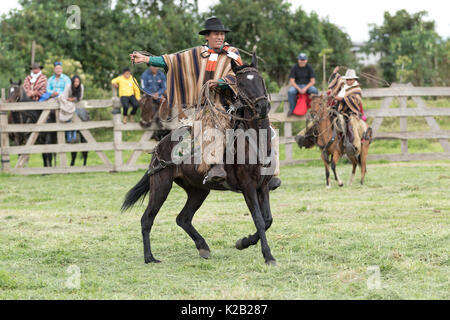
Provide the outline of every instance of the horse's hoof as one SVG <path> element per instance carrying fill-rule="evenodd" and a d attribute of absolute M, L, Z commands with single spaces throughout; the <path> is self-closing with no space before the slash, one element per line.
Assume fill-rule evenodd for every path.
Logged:
<path fill-rule="evenodd" d="M 200 257 L 204 258 L 205 259 L 209 259 L 210 257 L 210 251 L 204 249 L 200 249 L 199 252 Z"/>
<path fill-rule="evenodd" d="M 154 258 L 145 258 L 145 262 L 146 264 L 151 263 L 161 263 L 161 261 Z"/>
<path fill-rule="evenodd" d="M 237 248 L 235 249 L 242 250 L 244 249 L 243 243 L 243 239 L 239 239 L 239 241 L 238 239 L 235 246 Z"/>
<path fill-rule="evenodd" d="M 277 264 L 276 260 L 269 260 L 265 262 L 267 264 L 265 265 L 272 266 L 277 266 Z"/>
<path fill-rule="evenodd" d="M 339 187 L 343 187 L 344 185 L 344 183 L 340 183 L 339 186 Z"/>
<path fill-rule="evenodd" d="M 331 185 L 327 185 L 326 188 L 327 189 L 331 189 Z"/>

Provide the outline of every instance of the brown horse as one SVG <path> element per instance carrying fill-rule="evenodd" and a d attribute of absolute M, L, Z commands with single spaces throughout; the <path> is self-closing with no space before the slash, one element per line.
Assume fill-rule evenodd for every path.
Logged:
<path fill-rule="evenodd" d="M 167 120 L 168 116 L 168 104 L 167 99 L 165 94 L 160 97 L 159 101 L 155 99 L 150 95 L 144 93 L 142 97 L 139 102 L 140 107 L 141 111 L 141 119 L 139 123 L 143 128 L 147 128 L 151 127 L 154 122 L 158 128 L 155 132 L 153 136 L 156 141 L 160 141 L 165 136 L 170 133 L 170 130 L 166 130 L 164 127 L 163 121 Z"/>
<path fill-rule="evenodd" d="M 349 185 L 352 184 L 356 171 L 357 164 L 361 169 L 361 184 L 363 184 L 367 170 L 366 166 L 369 147 L 372 139 L 372 131 L 370 127 L 364 133 L 361 140 L 361 149 L 360 154 L 347 154 L 344 147 L 345 130 L 344 126 L 340 125 L 338 119 L 338 112 L 334 109 L 328 106 L 329 97 L 323 95 L 314 97 L 311 104 L 310 115 L 315 126 L 309 132 L 310 138 L 313 137 L 315 143 L 321 150 L 321 157 L 324 163 L 325 167 L 326 184 L 327 188 L 331 188 L 330 169 L 330 164 L 335 178 L 341 188 L 344 184 L 337 173 L 336 168 L 339 159 L 345 154 L 352 163 L 352 175 L 349 181 Z"/>

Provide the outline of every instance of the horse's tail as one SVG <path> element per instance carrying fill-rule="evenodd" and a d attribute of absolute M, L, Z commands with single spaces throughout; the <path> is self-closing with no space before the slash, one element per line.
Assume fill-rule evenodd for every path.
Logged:
<path fill-rule="evenodd" d="M 122 205 L 121 210 L 122 212 L 127 210 L 133 206 L 138 200 L 142 198 L 142 201 L 150 190 L 149 175 L 147 170 L 146 172 L 139 182 L 130 190 L 128 192 L 125 197 L 125 199 Z"/>

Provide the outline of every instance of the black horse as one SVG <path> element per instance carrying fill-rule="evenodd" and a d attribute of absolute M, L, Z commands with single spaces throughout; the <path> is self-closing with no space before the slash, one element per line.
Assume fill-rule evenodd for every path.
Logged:
<path fill-rule="evenodd" d="M 233 151 L 234 164 L 224 164 L 227 175 L 226 183 L 204 182 L 204 176 L 198 173 L 195 164 L 175 164 L 172 160 L 172 150 L 180 143 L 171 137 L 178 133 L 174 131 L 164 138 L 156 147 L 150 164 L 150 168 L 141 179 L 127 194 L 122 207 L 122 211 L 130 208 L 142 197 L 149 193 L 149 203 L 142 217 L 141 222 L 144 250 L 144 258 L 146 263 L 161 262 L 152 255 L 150 243 L 150 234 L 154 219 L 168 196 L 174 182 L 184 189 L 188 197 L 186 204 L 176 219 L 177 224 L 186 231 L 195 243 L 201 257 L 207 259 L 210 255 L 210 249 L 205 240 L 192 225 L 192 220 L 194 215 L 209 194 L 211 190 L 230 190 L 242 193 L 250 211 L 257 230 L 255 234 L 239 239 L 236 243 L 236 248 L 240 250 L 256 244 L 261 239 L 262 253 L 266 263 L 270 265 L 276 265 L 276 261 L 271 253 L 266 236 L 266 230 L 272 225 L 272 217 L 269 198 L 269 182 L 272 178 L 272 174 L 264 175 L 262 171 L 263 165 L 249 163 L 251 148 L 249 140 L 244 139 L 245 147 L 245 164 L 236 164 L 237 154 Z M 256 131 L 257 143 L 264 141 L 262 145 L 265 146 L 266 155 L 271 153 L 271 132 L 268 114 L 270 107 L 264 82 L 257 69 L 255 54 L 253 55 L 252 64 L 239 66 L 232 60 L 232 68 L 236 75 L 238 92 L 234 115 L 235 123 L 234 128 L 252 129 Z M 236 150 L 238 138 L 232 144 Z"/>
<path fill-rule="evenodd" d="M 8 123 L 23 124 L 36 123 L 41 115 L 42 110 L 26 110 L 26 111 L 10 112 Z M 16 82 L 10 79 L 10 86 L 6 102 L 16 102 L 33 101 L 28 99 L 27 101 L 25 91 L 20 80 Z M 39 144 L 55 144 L 57 140 L 56 136 L 56 132 L 41 132 L 38 137 L 36 143 Z M 18 132 L 10 134 L 10 138 L 14 141 L 16 145 L 24 145 L 27 141 L 30 133 L 19 133 Z M 45 167 L 51 167 L 54 163 L 56 166 L 56 155 L 51 153 L 42 153 L 43 161 Z M 54 112 L 51 112 L 47 121 L 47 123 L 55 123 L 55 116 Z M 53 163 L 53 157 L 55 160 Z"/>

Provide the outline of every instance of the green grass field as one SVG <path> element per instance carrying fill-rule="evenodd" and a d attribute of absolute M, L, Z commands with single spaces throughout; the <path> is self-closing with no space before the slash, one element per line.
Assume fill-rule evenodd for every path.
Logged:
<path fill-rule="evenodd" d="M 449 218 L 450 161 L 399 163 L 369 163 L 365 187 L 357 184 L 340 188 L 334 183 L 331 190 L 325 189 L 324 168 L 316 162 L 306 165 L 282 167 L 283 187 L 270 194 L 274 221 L 267 234 L 272 251 L 278 262 L 278 267 L 269 267 L 264 264 L 259 244 L 241 252 L 234 248 L 235 240 L 254 232 L 255 228 L 241 194 L 226 192 L 213 192 L 195 216 L 193 223 L 211 246 L 211 259 L 205 260 L 199 257 L 192 241 L 183 230 L 176 225 L 175 218 L 187 199 L 181 188 L 175 186 L 156 219 L 152 235 L 152 246 L 155 257 L 164 263 L 144 265 L 140 228 L 140 219 L 144 205 L 122 214 L 119 210 L 124 195 L 142 176 L 143 172 L 111 174 L 107 173 L 30 176 L 0 175 L 0 299 L 393 299 L 450 299 Z M 78 267 L 80 271 L 80 288 L 74 288 L 67 285 Z M 348 180 L 351 167 L 340 163 L 338 169 L 343 179 Z"/>

